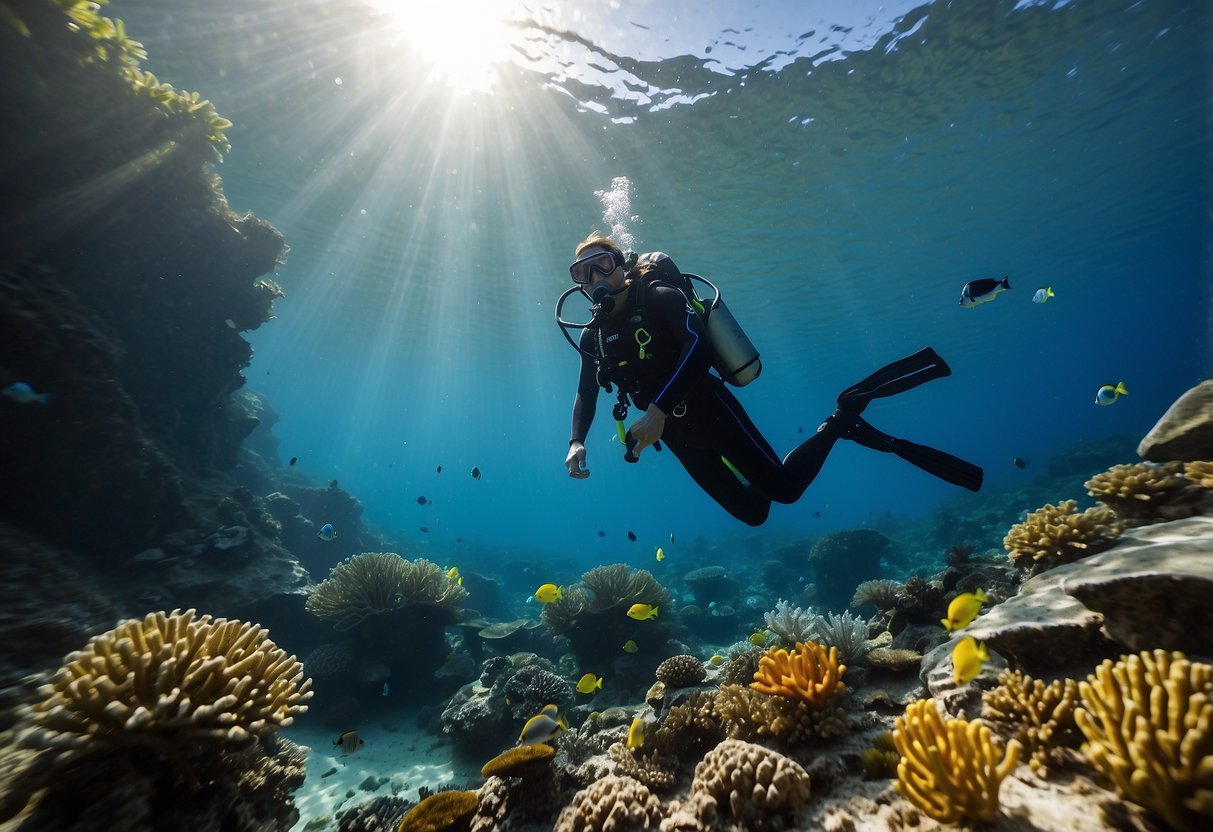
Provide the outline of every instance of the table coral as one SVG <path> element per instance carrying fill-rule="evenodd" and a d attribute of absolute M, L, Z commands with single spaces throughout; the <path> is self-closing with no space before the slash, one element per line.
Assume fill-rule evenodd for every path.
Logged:
<path fill-rule="evenodd" d="M 1013 738 L 1003 750 L 994 745 L 990 729 L 980 723 L 942 718 L 933 700 L 925 699 L 911 704 L 895 722 L 894 741 L 901 758 L 897 771 L 896 787 L 899 793 L 932 819 L 945 824 L 956 824 L 967 821 L 992 822 L 998 814 L 998 792 L 1002 781 L 1016 766 L 1023 745 Z"/>
<path fill-rule="evenodd" d="M 471 817 L 477 807 L 478 799 L 476 791 L 442 791 L 425 798 L 408 812 L 397 827 L 397 832 L 439 832 L 456 828 L 458 824 Z"/>
<path fill-rule="evenodd" d="M 724 741 L 705 756 L 697 766 L 691 792 L 711 795 L 721 807 L 727 806 L 734 822 L 746 829 L 764 829 L 793 813 L 808 801 L 810 794 L 810 777 L 799 763 L 779 753 L 755 744 L 733 739 Z"/>
<path fill-rule="evenodd" d="M 1094 554 L 1109 547 L 1123 530 L 1123 524 L 1112 510 L 1106 507 L 1094 507 L 1078 513 L 1076 500 L 1066 500 L 1057 505 L 1049 504 L 1029 514 L 1023 522 L 1012 526 L 1004 540 L 1004 546 L 1013 564 L 1035 573 Z"/>
<path fill-rule="evenodd" d="M 761 693 L 800 698 L 807 702 L 811 708 L 818 710 L 825 708 L 831 698 L 846 687 L 841 680 L 847 666 L 839 664 L 837 647 L 827 649 L 812 641 L 805 643 L 797 643 L 793 651 L 772 648 L 760 659 L 758 670 L 750 687 Z"/>
<path fill-rule="evenodd" d="M 1094 766 L 1109 778 L 1122 796 L 1157 813 L 1171 828 L 1179 830 L 1207 829 L 1213 810 L 1213 665 L 1189 661 L 1183 654 L 1159 650 L 1126 656 L 1114 663 L 1107 659 L 1079 686 L 1083 705 L 1074 712 L 1077 723 L 1087 741 L 1082 748 Z"/>

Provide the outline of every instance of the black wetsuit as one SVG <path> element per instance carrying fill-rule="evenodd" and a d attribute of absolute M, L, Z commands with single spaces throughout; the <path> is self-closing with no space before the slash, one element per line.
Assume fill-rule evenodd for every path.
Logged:
<path fill-rule="evenodd" d="M 771 502 L 792 503 L 798 500 L 815 477 L 840 434 L 831 426 L 811 436 L 781 460 L 719 376 L 710 371 L 715 355 L 700 320 L 678 289 L 660 282 L 644 284 L 634 280 L 625 311 L 604 321 L 600 328 L 583 330 L 580 342 L 582 361 L 578 389 L 573 410 L 571 441 L 584 442 L 592 422 L 599 389 L 599 365 L 604 380 L 620 385 L 642 412 L 653 402 L 667 415 L 661 441 L 675 455 L 698 485 L 733 516 L 754 527 L 766 521 Z M 638 325 L 651 336 L 642 353 L 636 335 Z M 644 255 L 650 259 L 663 258 L 676 275 L 676 267 L 662 255 Z M 642 321 L 639 314 L 640 292 L 645 292 Z M 725 463 L 725 459 L 745 478 L 743 483 Z"/>

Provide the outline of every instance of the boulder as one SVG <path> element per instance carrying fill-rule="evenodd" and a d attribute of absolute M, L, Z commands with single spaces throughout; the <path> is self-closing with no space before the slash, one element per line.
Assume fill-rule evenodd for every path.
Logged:
<path fill-rule="evenodd" d="M 1176 400 L 1140 443 L 1136 451 L 1142 459 L 1155 462 L 1213 460 L 1213 379 L 1202 382 L 1189 390 Z"/>

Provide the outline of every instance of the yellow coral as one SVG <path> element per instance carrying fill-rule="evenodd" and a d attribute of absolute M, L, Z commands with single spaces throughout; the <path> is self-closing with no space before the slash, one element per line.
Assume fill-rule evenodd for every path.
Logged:
<path fill-rule="evenodd" d="M 1013 565 L 1041 570 L 1077 560 L 1107 548 L 1123 530 L 1123 524 L 1108 507 L 1095 507 L 1078 514 L 1076 500 L 1067 500 L 1056 505 L 1048 504 L 1034 512 L 1029 513 L 1024 522 L 1012 526 L 1003 541 Z"/>
<path fill-rule="evenodd" d="M 1191 461 L 1186 463 L 1184 470 L 1184 475 L 1188 480 L 1197 484 L 1206 489 L 1213 489 L 1213 461 Z"/>
<path fill-rule="evenodd" d="M 1162 464 L 1140 463 L 1117 465 L 1093 477 L 1084 484 L 1089 494 L 1112 508 L 1123 518 L 1140 522 L 1153 522 L 1186 518 L 1195 513 L 1194 505 L 1195 487 L 1184 475 L 1184 462 L 1175 461 Z"/>
<path fill-rule="evenodd" d="M 1088 741 L 1082 748 L 1092 763 L 1112 781 L 1122 796 L 1154 811 L 1174 830 L 1208 829 L 1213 813 L 1213 665 L 1188 661 L 1183 654 L 1158 650 L 1122 657 L 1118 662 L 1104 661 L 1080 688 L 1083 706 L 1075 711 L 1076 723 Z"/>
<path fill-rule="evenodd" d="M 303 665 L 270 642 L 264 629 L 241 621 L 200 617 L 192 610 L 151 613 L 141 620 L 131 620 L 91 639 L 82 650 L 72 653 L 48 685 L 40 689 L 46 698 L 33 707 L 33 726 L 24 740 L 33 747 L 73 748 L 99 742 L 152 745 L 159 742 L 168 747 L 177 742 L 244 742 L 291 725 L 294 717 L 307 711 L 311 680 L 303 681 Z"/>
<path fill-rule="evenodd" d="M 793 651 L 772 648 L 761 658 L 750 687 L 759 693 L 801 698 L 813 709 L 818 710 L 825 708 L 831 697 L 845 688 L 841 679 L 847 667 L 838 662 L 838 651 L 836 647 L 825 648 L 820 644 L 810 641 L 805 643 L 797 642 Z"/>
<path fill-rule="evenodd" d="M 450 829 L 473 814 L 477 809 L 478 799 L 476 791 L 442 791 L 425 798 L 410 810 L 403 818 L 397 827 L 397 832 L 439 832 Z"/>
<path fill-rule="evenodd" d="M 334 567 L 327 578 L 313 589 L 306 603 L 306 609 L 319 617 L 334 622 L 336 631 L 345 631 L 353 628 L 370 616 L 379 615 L 414 604 L 427 604 L 439 607 L 454 607 L 467 597 L 468 592 L 437 565 L 423 559 L 409 561 L 394 553 L 365 553 L 353 556 Z"/>
<path fill-rule="evenodd" d="M 1004 751 L 994 745 L 990 729 L 976 722 L 942 718 L 933 700 L 925 699 L 911 704 L 895 722 L 894 741 L 901 758 L 897 771 L 896 787 L 899 793 L 931 818 L 941 823 L 956 824 L 965 821 L 993 822 L 998 813 L 998 793 L 1002 781 L 1016 766 L 1023 746 L 1016 740 L 1011 740 Z"/>
<path fill-rule="evenodd" d="M 1012 725 L 1016 736 L 1031 753 L 1029 764 L 1033 772 L 1042 773 L 1056 747 L 1058 736 L 1074 730 L 1074 711 L 1078 698 L 1078 683 L 1071 679 L 1058 679 L 1048 685 L 1017 670 L 1005 670 L 999 677 L 999 686 L 983 694 L 984 716 L 1004 721 Z"/>

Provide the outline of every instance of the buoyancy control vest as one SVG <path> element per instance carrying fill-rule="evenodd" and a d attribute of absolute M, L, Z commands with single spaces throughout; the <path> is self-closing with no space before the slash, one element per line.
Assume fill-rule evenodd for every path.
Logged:
<path fill-rule="evenodd" d="M 613 380 L 609 367 L 618 365 L 617 349 L 629 349 L 643 354 L 647 332 L 644 328 L 644 303 L 650 289 L 655 284 L 670 286 L 683 294 L 690 309 L 700 317 L 713 353 L 712 366 L 726 383 L 739 387 L 747 385 L 759 376 L 761 371 L 760 355 L 725 304 L 717 287 L 706 279 L 694 274 L 681 272 L 671 258 L 663 252 L 650 252 L 639 255 L 628 255 L 629 262 L 634 264 L 627 273 L 634 289 L 629 298 L 628 321 L 624 329 L 631 333 L 631 340 L 619 339 L 625 342 L 607 344 L 600 332 L 595 333 L 596 354 L 589 354 L 598 363 L 600 382 L 604 387 Z M 575 291 L 585 293 L 583 286 L 574 286 L 562 294 L 556 305 L 556 320 L 567 340 L 577 349 L 584 352 L 570 334 L 569 329 L 598 328 L 596 320 L 583 324 L 566 321 L 561 317 L 563 304 Z M 710 289 L 710 297 L 700 299 L 695 288 L 696 281 Z"/>

